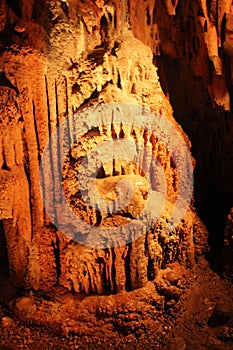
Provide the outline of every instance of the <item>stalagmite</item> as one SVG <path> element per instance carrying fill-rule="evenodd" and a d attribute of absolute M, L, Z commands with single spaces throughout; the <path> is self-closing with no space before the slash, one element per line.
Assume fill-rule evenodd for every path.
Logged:
<path fill-rule="evenodd" d="M 159 348 L 162 341 L 167 345 L 166 335 L 177 319 L 178 314 L 186 320 L 185 302 L 189 293 L 197 293 L 195 303 L 205 288 L 197 285 L 197 271 L 203 270 L 207 275 L 210 268 L 204 259 L 208 244 L 207 230 L 197 215 L 194 203 L 199 205 L 199 212 L 212 216 L 211 209 L 222 195 L 231 194 L 233 189 L 232 146 L 233 125 L 232 120 L 233 93 L 232 72 L 232 5 L 230 1 L 140 0 L 105 0 L 20 1 L 0 0 L 0 243 L 5 241 L 9 268 L 9 279 L 20 292 L 9 304 L 10 308 L 25 321 L 47 326 L 63 335 L 91 336 L 102 332 L 110 337 L 128 338 L 124 348 L 119 341 L 119 349 L 143 348 L 140 342 L 143 337 L 149 339 L 151 333 L 160 334 L 159 343 L 149 344 L 145 349 Z M 225 240 L 221 246 L 230 257 L 232 218 L 229 214 Z M 195 325 L 206 327 L 208 322 L 193 318 Z M 195 197 L 193 193 L 193 175 L 195 163 L 192 153 L 197 160 L 195 172 Z M 209 314 L 213 303 L 205 300 L 207 307 Z M 226 264 L 226 275 L 231 277 L 230 266 Z M 205 207 L 206 192 L 209 208 Z M 110 340 L 107 345 L 103 349 L 111 347 Z"/>

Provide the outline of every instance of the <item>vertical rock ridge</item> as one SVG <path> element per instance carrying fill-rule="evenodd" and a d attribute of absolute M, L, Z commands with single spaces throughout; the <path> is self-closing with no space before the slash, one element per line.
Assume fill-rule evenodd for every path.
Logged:
<path fill-rule="evenodd" d="M 19 281 L 28 288 L 48 290 L 57 282 L 71 291 L 90 293 L 118 292 L 143 287 L 148 281 L 156 278 L 159 270 L 178 260 L 185 266 L 194 264 L 194 251 L 193 242 L 191 212 L 185 220 L 187 226 L 168 235 L 166 229 L 179 187 L 177 170 L 172 156 L 161 141 L 156 139 L 152 135 L 124 122 L 116 123 L 113 115 L 111 127 L 103 114 L 102 125 L 98 125 L 98 130 L 87 133 L 79 140 L 80 144 L 74 143 L 78 130 L 75 117 L 69 118 L 68 135 L 60 133 L 51 141 L 49 170 L 41 174 L 48 186 L 40 189 L 39 162 L 50 136 L 70 116 L 86 107 L 115 102 L 146 106 L 170 121 L 173 126 L 183 134 L 188 145 L 188 140 L 172 116 L 173 111 L 168 98 L 162 90 L 155 64 L 162 51 L 174 57 L 185 48 L 175 48 L 174 42 L 178 37 L 169 29 L 180 10 L 179 1 L 140 1 L 136 7 L 135 2 L 115 0 L 106 4 L 102 1 L 72 2 L 56 2 L 51 0 L 43 4 L 41 11 L 36 18 L 35 2 L 21 3 L 20 13 L 14 13 L 14 8 L 9 9 L 3 4 L 4 15 L 1 22 L 0 31 L 10 39 L 1 48 L 3 52 L 1 59 L 9 81 L 17 83 L 18 95 L 13 97 L 11 103 L 18 101 L 23 127 L 23 137 L 18 133 L 12 137 L 6 125 L 2 133 L 0 159 L 7 184 L 15 183 L 11 175 L 16 168 L 24 169 L 22 178 L 17 175 L 22 187 L 20 200 L 14 201 L 14 190 L 8 197 L 10 205 L 4 211 L 3 219 L 13 218 L 21 236 L 27 238 L 28 250 L 23 261 L 25 269 L 19 272 Z M 164 185 L 161 176 L 166 179 L 167 191 L 166 211 L 157 225 L 136 240 L 138 227 L 136 223 L 129 234 L 133 242 L 128 245 L 105 249 L 89 248 L 73 241 L 81 229 L 75 227 L 72 237 L 67 237 L 51 225 L 51 221 L 57 224 L 74 226 L 74 222 L 69 222 L 61 204 L 62 185 L 71 209 L 82 219 L 97 228 L 120 227 L 124 236 L 124 224 L 137 218 L 149 194 L 145 184 L 145 176 L 149 177 L 153 189 L 161 190 Z M 110 162 L 103 165 L 96 181 L 102 196 L 110 195 L 105 188 L 110 187 L 113 195 L 117 197 L 114 181 L 132 178 L 134 182 L 140 182 L 136 196 L 128 206 L 115 215 L 113 202 L 108 203 L 102 212 L 97 204 L 93 207 L 89 206 L 80 193 L 77 181 L 77 170 L 87 152 L 100 142 L 126 139 L 133 141 L 136 149 L 134 162 L 119 161 L 115 155 Z M 207 32 L 202 39 L 206 44 L 203 54 L 208 51 L 217 76 L 213 94 L 217 95 L 218 77 L 221 73 L 221 63 L 218 56 L 216 44 L 212 45 Z M 52 197 L 52 206 L 49 218 L 44 209 L 42 201 Z M 62 168 L 61 156 L 66 145 L 73 146 Z M 157 20 L 160 11 L 171 19 L 164 26 Z M 203 9 L 211 33 L 217 34 L 207 12 Z M 198 51 L 198 40 L 194 39 L 194 51 Z M 25 209 L 19 208 L 23 201 Z M 58 181 L 63 175 L 63 184 Z M 169 41 L 164 32 L 169 33 Z M 34 237 L 30 243 L 32 231 Z"/>

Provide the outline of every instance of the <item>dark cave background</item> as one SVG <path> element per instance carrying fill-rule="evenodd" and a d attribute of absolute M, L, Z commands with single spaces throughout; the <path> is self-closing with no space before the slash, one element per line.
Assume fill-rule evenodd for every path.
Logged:
<path fill-rule="evenodd" d="M 232 189 L 233 181 L 232 173 L 233 169 L 233 158 L 230 156 L 233 148 L 233 115 L 232 111 L 225 111 L 213 105 L 206 88 L 203 83 L 201 78 L 196 78 L 190 68 L 185 59 L 172 59 L 165 54 L 156 59 L 158 63 L 158 72 L 162 87 L 165 93 L 169 93 L 170 101 L 174 111 L 174 117 L 180 124 L 191 140 L 192 146 L 191 150 L 196 162 L 194 173 L 194 201 L 197 212 L 209 231 L 209 241 L 211 248 L 211 252 L 208 256 L 214 268 L 222 252 L 224 239 L 224 232 L 229 211 L 233 206 L 233 193 Z"/>

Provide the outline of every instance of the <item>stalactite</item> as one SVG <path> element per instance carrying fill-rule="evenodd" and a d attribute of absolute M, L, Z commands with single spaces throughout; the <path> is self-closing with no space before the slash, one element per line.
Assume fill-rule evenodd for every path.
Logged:
<path fill-rule="evenodd" d="M 33 229 L 35 230 L 43 225 L 43 207 L 40 192 L 38 189 L 38 184 L 40 183 L 39 178 L 39 165 L 38 154 L 37 141 L 35 131 L 33 117 L 32 119 L 33 114 L 33 110 L 32 101 L 30 98 L 30 93 L 25 89 L 21 94 L 21 104 L 22 112 L 26 127 L 25 128 L 25 132 L 29 157 L 30 184 L 30 188 L 32 201 L 32 213 L 31 211 L 33 225 Z"/>
<path fill-rule="evenodd" d="M 6 236 L 7 247 L 9 254 L 9 267 L 11 275 L 15 285 L 22 287 L 24 286 L 27 269 L 28 261 L 28 248 L 26 244 L 25 240 L 23 236 L 18 234 L 18 228 L 19 230 L 18 224 L 22 224 L 19 222 L 14 227 L 12 219 L 4 219 L 4 228 Z"/>
<path fill-rule="evenodd" d="M 21 200 L 11 198 L 12 204 L 4 213 L 3 217 L 13 217 L 17 229 L 25 238 L 29 246 L 26 277 L 21 273 L 19 278 L 29 288 L 48 290 L 54 284 L 58 283 L 71 291 L 100 294 L 106 292 L 122 292 L 144 287 L 148 281 L 148 265 L 150 261 L 152 271 L 150 276 L 156 277 L 160 269 L 175 261 L 180 248 L 177 242 L 178 231 L 170 239 L 166 233 L 166 225 L 151 227 L 151 233 L 146 237 L 146 228 L 140 228 L 141 236 L 138 240 L 136 223 L 128 233 L 124 225 L 141 219 L 141 213 L 145 207 L 149 190 L 160 192 L 167 186 L 167 206 L 163 217 L 169 216 L 178 188 L 177 172 L 171 165 L 169 153 L 165 145 L 147 131 L 131 123 L 127 124 L 128 112 L 119 119 L 114 110 L 110 116 L 102 115 L 102 122 L 93 129 L 74 142 L 81 131 L 78 121 L 80 111 L 87 107 L 95 107 L 101 103 L 105 105 L 114 101 L 136 105 L 145 105 L 169 120 L 176 130 L 180 129 L 172 116 L 172 108 L 160 85 L 157 69 L 153 64 L 153 54 L 158 56 L 164 40 L 156 13 L 157 2 L 140 2 L 137 7 L 133 1 L 114 2 L 108 5 L 101 2 L 81 4 L 53 3 L 43 4 L 49 9 L 50 17 L 45 19 L 51 28 L 49 37 L 40 29 L 44 36 L 37 40 L 29 35 L 33 24 L 31 20 L 36 3 L 22 1 L 22 25 L 12 9 L 8 13 L 8 20 L 15 29 L 15 20 L 18 25 L 11 37 L 20 48 L 14 55 L 13 63 L 7 63 L 11 53 L 4 53 L 7 82 L 14 91 L 18 90 L 17 102 L 21 111 L 20 126 L 17 130 L 17 136 L 12 137 L 10 133 L 4 133 L 0 142 L 0 167 L 11 173 L 12 169 L 27 169 L 21 181 L 26 194 Z M 95 196 L 95 205 L 89 205 L 82 196 L 77 180 L 79 167 L 87 153 L 105 141 L 128 143 L 127 150 L 132 159 L 119 159 L 120 145 L 106 163 L 100 164 L 98 177 L 89 194 Z M 62 206 L 63 190 L 70 209 L 90 225 L 97 228 L 120 227 L 119 246 L 103 249 L 82 246 L 74 240 L 82 229 L 69 220 L 69 211 Z M 46 169 L 40 169 L 40 162 L 49 139 L 68 117 L 67 130 L 50 139 L 50 160 Z M 185 245 L 181 263 L 186 264 L 188 259 L 192 265 L 192 234 L 189 235 L 190 245 Z M 160 6 L 172 16 L 176 13 L 178 1 L 168 1 Z M 131 181 L 133 196 L 129 203 L 125 204 L 130 192 L 126 184 Z M 132 238 L 128 245 L 122 245 L 122 236 L 126 234 Z M 61 156 L 66 146 L 70 149 L 64 163 Z M 102 207 L 98 201 L 98 196 L 109 199 Z M 72 229 L 69 237 L 61 230 L 68 226 Z M 94 156 L 88 160 L 88 166 L 94 167 L 95 161 Z M 47 203 L 50 197 L 50 208 L 44 208 L 43 203 Z M 50 224 L 59 224 L 60 231 Z M 173 52 L 172 45 L 168 44 L 168 51 Z M 43 26 L 41 16 L 36 21 Z M 33 238 L 30 244 L 32 223 Z M 45 36 L 46 46 L 41 44 Z M 164 240 L 158 239 L 164 232 Z M 195 40 L 195 51 L 199 50 Z M 124 157 L 124 146 L 120 151 Z M 109 243 L 113 239 L 109 233 Z M 63 42 L 61 48 L 59 40 Z"/>

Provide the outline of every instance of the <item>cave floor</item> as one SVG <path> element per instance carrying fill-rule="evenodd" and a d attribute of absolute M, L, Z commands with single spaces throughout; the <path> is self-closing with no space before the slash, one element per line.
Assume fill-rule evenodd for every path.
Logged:
<path fill-rule="evenodd" d="M 12 350 L 25 349 L 36 350 L 41 349 L 45 350 L 66 349 L 137 349 L 194 350 L 224 350 L 233 349 L 233 301 L 232 284 L 228 281 L 223 279 L 217 274 L 211 270 L 207 262 L 203 259 L 196 268 L 193 274 L 193 279 L 186 297 L 179 304 L 179 308 L 175 323 L 171 325 L 171 315 L 165 316 L 163 320 L 162 332 L 153 331 L 148 334 L 142 334 L 136 337 L 132 333 L 124 336 L 117 333 L 110 339 L 97 331 L 94 336 L 86 336 L 70 335 L 66 337 L 56 334 L 45 325 L 37 326 L 28 322 L 22 322 L 2 301 L 0 304 L 0 318 L 1 322 L 0 335 L 0 350 Z M 5 281 L 5 292 L 1 294 L 6 298 L 6 295 L 12 296 L 13 292 Z M 213 312 L 217 308 L 219 312 Z"/>

